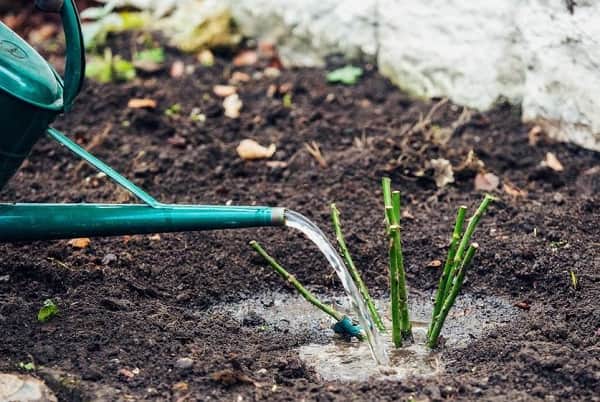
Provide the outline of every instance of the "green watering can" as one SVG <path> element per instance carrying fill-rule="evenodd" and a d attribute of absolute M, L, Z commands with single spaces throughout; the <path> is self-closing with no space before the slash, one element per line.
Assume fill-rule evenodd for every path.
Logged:
<path fill-rule="evenodd" d="M 162 204 L 50 125 L 59 114 L 69 111 L 83 84 L 85 65 L 83 40 L 78 14 L 73 0 L 36 0 L 36 6 L 43 11 L 60 13 L 66 38 L 66 61 L 64 82 L 51 66 L 28 43 L 0 22 L 0 126 L 4 127 L 0 139 L 0 190 L 19 168 L 39 138 L 48 135 L 99 170 L 137 197 L 144 204 L 44 204 L 0 203 L 0 242 L 151 233 L 268 226 L 280 226 L 285 224 L 284 208 L 229 206 L 186 205 Z"/>

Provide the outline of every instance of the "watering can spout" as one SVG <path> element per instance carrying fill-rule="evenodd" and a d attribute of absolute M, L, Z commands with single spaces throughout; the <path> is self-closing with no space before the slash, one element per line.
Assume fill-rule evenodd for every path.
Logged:
<path fill-rule="evenodd" d="M 232 229 L 267 226 L 281 226 L 285 224 L 285 210 L 281 208 L 245 206 L 180 205 L 160 204 L 154 207 L 146 205 L 132 204 L 0 204 L 0 242 L 46 240 L 85 237 L 108 236 L 221 229 Z"/>

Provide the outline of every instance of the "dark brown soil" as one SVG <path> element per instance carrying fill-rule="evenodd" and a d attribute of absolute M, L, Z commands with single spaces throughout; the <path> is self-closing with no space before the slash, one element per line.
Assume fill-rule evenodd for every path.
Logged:
<path fill-rule="evenodd" d="M 440 400 L 600 400 L 600 224 L 599 209 L 600 155 L 543 138 L 534 146 L 527 140 L 530 127 L 520 124 L 519 110 L 501 101 L 490 113 L 474 113 L 464 124 L 454 125 L 463 109 L 447 102 L 432 117 L 433 130 L 410 130 L 438 101 L 416 101 L 399 91 L 367 65 L 359 85 L 348 87 L 326 84 L 323 69 L 285 69 L 280 77 L 256 79 L 238 86 L 244 105 L 240 119 L 224 117 L 220 99 L 212 93 L 213 85 L 226 83 L 233 71 L 261 72 L 263 65 L 235 69 L 229 60 L 218 58 L 214 67 L 201 67 L 191 58 L 169 50 L 169 64 L 179 58 L 196 67 L 192 74 L 172 79 L 167 70 L 146 76 L 131 83 L 102 85 L 88 82 L 73 111 L 55 124 L 86 147 L 109 126 L 108 136 L 92 151 L 164 202 L 276 205 L 298 210 L 329 231 L 328 203 L 335 201 L 341 210 L 349 244 L 369 286 L 375 294 L 386 293 L 386 244 L 383 234 L 379 179 L 388 174 L 402 192 L 405 211 L 403 237 L 409 287 L 426 291 L 435 287 L 439 272 L 427 264 L 443 256 L 457 205 L 475 207 L 483 193 L 474 189 L 475 169 L 457 171 L 455 182 L 438 190 L 427 161 L 445 157 L 457 168 L 472 150 L 501 181 L 498 197 L 474 237 L 482 246 L 464 291 L 503 297 L 522 308 L 514 322 L 471 344 L 466 350 L 446 351 L 447 371 L 434 379 L 410 379 L 402 383 L 325 383 L 302 364 L 295 349 L 311 337 L 295 337 L 273 327 L 267 331 L 231 317 L 206 313 L 208 306 L 242 300 L 260 292 L 291 291 L 246 245 L 256 238 L 303 282 L 324 293 L 339 294 L 342 286 L 313 246 L 299 234 L 283 229 L 254 229 L 93 239 L 90 246 L 79 251 L 60 241 L 2 245 L 0 267 L 0 372 L 15 371 L 18 363 L 34 360 L 37 365 L 74 375 L 75 380 L 52 383 L 65 401 L 104 392 L 106 400 L 310 400 Z M 128 196 L 48 139 L 40 140 L 28 161 L 0 195 L 2 201 L 37 202 L 124 202 Z M 274 160 L 285 162 L 287 167 L 269 167 L 265 161 L 240 161 L 234 148 L 244 137 L 278 145 Z M 60 307 L 60 315 L 46 324 L 37 323 L 36 313 L 46 298 L 52 298 Z M 127 109 L 129 98 L 148 97 L 159 101 L 155 111 Z M 267 96 L 269 85 L 291 86 L 293 107 L 284 108 L 281 94 Z M 450 128 L 453 134 L 448 145 L 433 145 L 426 137 L 438 128 Z M 305 150 L 305 142 L 317 142 L 328 164 L 324 168 Z M 539 164 L 550 151 L 565 165 L 561 173 Z M 514 197 L 501 188 L 508 183 L 528 192 L 526 197 Z M 187 118 L 194 107 L 206 115 L 206 123 L 196 123 Z M 180 117 L 168 117 L 163 112 L 176 102 L 183 108 Z M 181 357 L 193 358 L 192 368 L 180 369 L 174 364 Z M 115 46 L 114 52 L 128 52 L 128 41 Z M 579 278 L 578 289 L 571 287 L 570 270 Z"/>

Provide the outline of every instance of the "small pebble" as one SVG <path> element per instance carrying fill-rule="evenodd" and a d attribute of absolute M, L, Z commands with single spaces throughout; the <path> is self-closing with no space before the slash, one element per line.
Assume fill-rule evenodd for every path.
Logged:
<path fill-rule="evenodd" d="M 118 259 L 116 255 L 111 253 L 107 254 L 102 258 L 102 264 L 105 265 L 109 265 L 114 262 Z"/>
<path fill-rule="evenodd" d="M 184 370 L 191 369 L 193 365 L 194 361 L 190 358 L 184 357 L 185 358 L 180 358 L 176 360 L 174 365 L 176 369 Z"/>
<path fill-rule="evenodd" d="M 555 193 L 553 196 L 553 201 L 557 204 L 563 204 L 565 200 L 564 196 L 560 193 Z"/>

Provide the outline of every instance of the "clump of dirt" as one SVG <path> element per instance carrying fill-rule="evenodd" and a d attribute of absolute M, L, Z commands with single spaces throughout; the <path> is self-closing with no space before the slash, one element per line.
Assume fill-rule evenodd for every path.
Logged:
<path fill-rule="evenodd" d="M 492 192 L 498 196 L 474 236 L 481 248 L 465 285 L 464 292 L 501 297 L 514 303 L 523 313 L 467 348 L 442 352 L 449 363 L 441 376 L 397 382 L 369 382 L 346 384 L 322 381 L 298 359 L 297 347 L 309 343 L 311 334 L 291 334 L 283 328 L 265 329 L 209 308 L 219 303 L 238 302 L 263 292 L 291 291 L 246 245 L 250 239 L 259 239 L 298 279 L 320 293 L 339 294 L 342 286 L 313 246 L 298 234 L 282 229 L 254 229 L 93 239 L 89 246 L 78 250 L 61 241 L 1 245 L 0 276 L 0 371 L 15 371 L 18 363 L 30 361 L 77 377 L 81 387 L 100 385 L 123 398 L 158 400 L 172 399 L 243 399 L 395 400 L 408 398 L 451 399 L 563 399 L 590 400 L 600 395 L 600 313 L 596 306 L 600 293 L 599 154 L 541 138 L 532 146 L 518 108 L 501 101 L 487 113 L 471 112 L 449 102 L 415 100 L 400 92 L 371 65 L 363 65 L 365 73 L 356 86 L 328 85 L 322 69 L 287 69 L 276 77 L 265 75 L 263 64 L 235 68 L 229 59 L 218 58 L 212 67 L 199 66 L 195 58 L 168 49 L 168 65 L 179 60 L 192 67 L 182 77 L 172 78 L 167 68 L 127 83 L 99 84 L 88 82 L 74 109 L 55 124 L 84 146 L 96 143 L 93 152 L 164 202 L 279 205 L 302 212 L 324 228 L 329 228 L 328 203 L 335 201 L 341 211 L 348 243 L 371 291 L 380 296 L 387 292 L 386 251 L 379 186 L 382 175 L 389 175 L 402 193 L 405 211 L 403 231 L 408 287 L 427 292 L 436 287 L 439 269 L 429 268 L 431 260 L 443 258 L 456 207 L 463 203 L 474 209 L 483 195 L 473 186 L 478 172 L 493 173 L 501 183 Z M 128 196 L 48 139 L 39 141 L 28 161 L 0 194 L 3 202 L 127 202 Z M 243 106 L 239 119 L 224 116 L 221 98 L 213 94 L 213 85 L 226 84 L 235 71 L 247 73 L 252 80 L 236 84 Z M 238 143 L 247 137 L 278 148 L 271 160 L 243 161 L 235 154 Z M 438 189 L 432 159 L 447 159 L 454 168 L 454 182 Z M 60 315 L 45 325 L 36 322 L 36 313 L 46 298 L 52 298 L 60 308 Z M 156 110 L 127 108 L 130 98 L 156 99 Z M 136 38 L 122 36 L 113 45 L 114 54 L 133 47 Z M 540 164 L 551 151 L 565 167 L 561 172 Z M 306 144 L 318 145 L 325 164 L 306 151 Z M 484 165 L 465 166 L 471 150 Z M 164 112 L 177 103 L 182 112 L 168 115 Z M 291 93 L 292 106 L 284 105 L 283 93 Z M 191 112 L 204 114 L 206 120 L 189 118 Z M 570 271 L 579 279 L 576 290 L 571 283 Z M 75 394 L 58 389 L 64 400 Z"/>

